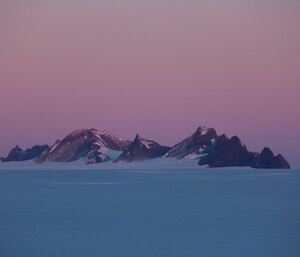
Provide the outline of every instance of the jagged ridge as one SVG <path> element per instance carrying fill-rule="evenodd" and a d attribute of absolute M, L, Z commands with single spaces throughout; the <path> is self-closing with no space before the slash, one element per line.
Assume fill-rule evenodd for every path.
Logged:
<path fill-rule="evenodd" d="M 33 159 L 39 156 L 45 151 L 47 151 L 48 148 L 49 150 L 49 146 L 47 145 L 40 145 L 42 146 L 37 145 L 31 148 L 24 150 L 19 146 L 18 145 L 11 150 L 6 158 L 2 158 L 3 163 L 4 162 L 17 161 L 23 161 Z"/>
<path fill-rule="evenodd" d="M 88 163 L 97 163 L 112 160 L 116 162 L 127 162 L 138 161 L 162 157 L 171 157 L 179 159 L 183 158 L 190 159 L 199 159 L 199 165 L 204 165 L 212 167 L 247 166 L 255 168 L 290 168 L 290 166 L 284 157 L 280 154 L 275 156 L 270 148 L 264 148 L 260 153 L 254 152 L 250 152 L 237 136 L 229 138 L 224 134 L 219 137 L 214 129 L 200 126 L 193 134 L 172 147 L 163 146 L 154 141 L 143 138 L 137 134 L 133 142 L 121 138 L 107 131 L 100 131 L 96 129 L 80 129 L 73 132 L 61 140 L 58 140 L 50 147 L 46 145 L 38 146 L 24 150 L 17 146 L 11 150 L 6 158 L 1 158 L 2 161 L 20 161 L 33 159 L 37 162 L 69 162 L 83 159 Z"/>
<path fill-rule="evenodd" d="M 255 168 L 264 168 L 266 169 L 271 168 L 275 169 L 279 168 L 283 168 L 288 169 L 290 167 L 287 161 L 280 155 L 274 156 L 273 152 L 268 148 L 264 148 L 261 153 L 254 152 L 248 151 L 246 147 L 236 135 L 230 138 L 223 134 L 217 138 L 216 142 L 208 149 L 206 156 L 202 157 L 199 161 L 199 165 L 207 165 L 210 167 L 230 167 L 247 166 Z"/>

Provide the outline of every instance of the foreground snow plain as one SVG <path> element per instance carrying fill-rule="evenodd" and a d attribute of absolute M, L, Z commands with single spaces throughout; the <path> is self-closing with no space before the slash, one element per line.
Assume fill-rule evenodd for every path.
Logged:
<path fill-rule="evenodd" d="M 168 257 L 290 257 L 300 257 L 300 169 L 284 170 L 258 170 L 247 168 L 227 168 L 217 169 L 199 168 L 194 161 L 155 160 L 138 163 L 126 164 L 114 164 L 110 163 L 88 166 L 80 162 L 69 164 L 35 164 L 31 162 L 19 163 L 0 163 L 0 257 L 153 257 L 163 256 Z"/>

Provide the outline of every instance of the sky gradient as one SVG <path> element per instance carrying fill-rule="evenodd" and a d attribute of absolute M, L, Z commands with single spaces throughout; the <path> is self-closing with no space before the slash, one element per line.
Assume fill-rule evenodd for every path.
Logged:
<path fill-rule="evenodd" d="M 30 147 L 35 144 L 51 143 L 78 128 L 94 128 L 110 130 L 130 140 L 136 133 L 164 144 L 172 145 L 190 134 L 200 125 L 214 127 L 220 133 L 239 136 L 250 150 L 260 151 L 264 146 L 270 146 L 275 153 L 282 153 L 293 166 L 300 167 L 300 1 L 294 0 L 203 0 L 172 0 L 148 1 L 126 0 L 97 1 L 93 0 L 0 0 L 0 156 L 5 155 L 16 143 L 23 147 Z"/>

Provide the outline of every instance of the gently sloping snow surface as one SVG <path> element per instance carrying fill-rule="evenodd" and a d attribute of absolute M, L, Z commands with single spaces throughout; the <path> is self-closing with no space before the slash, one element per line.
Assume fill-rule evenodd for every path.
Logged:
<path fill-rule="evenodd" d="M 223 169 L 179 168 L 175 169 L 157 168 L 148 169 L 142 168 L 104 169 L 100 170 L 90 169 L 68 169 L 56 167 L 52 171 L 50 165 L 24 169 L 1 166 L 0 171 L 0 257 L 7 257 L 163 257 L 283 257 L 300 257 L 300 170 L 283 171 L 230 168 Z"/>

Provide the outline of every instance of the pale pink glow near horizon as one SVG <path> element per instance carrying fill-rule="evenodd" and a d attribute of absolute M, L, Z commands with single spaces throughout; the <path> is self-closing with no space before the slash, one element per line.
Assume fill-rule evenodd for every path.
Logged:
<path fill-rule="evenodd" d="M 219 1 L 137 1 L 133 0 L 113 1 L 54 0 L 0 1 L 0 156 L 6 154 L 16 143 L 26 148 L 36 144 L 51 143 L 78 128 L 87 127 L 110 130 L 126 138 L 133 138 L 136 133 L 164 144 L 172 145 L 190 134 L 200 125 L 214 127 L 220 133 L 226 133 L 230 136 L 237 134 L 250 150 L 260 151 L 264 146 L 270 146 L 275 153 L 282 153 L 292 165 L 300 166 L 300 55 L 300 1 L 289 0 L 239 1 L 235 0 Z"/>

